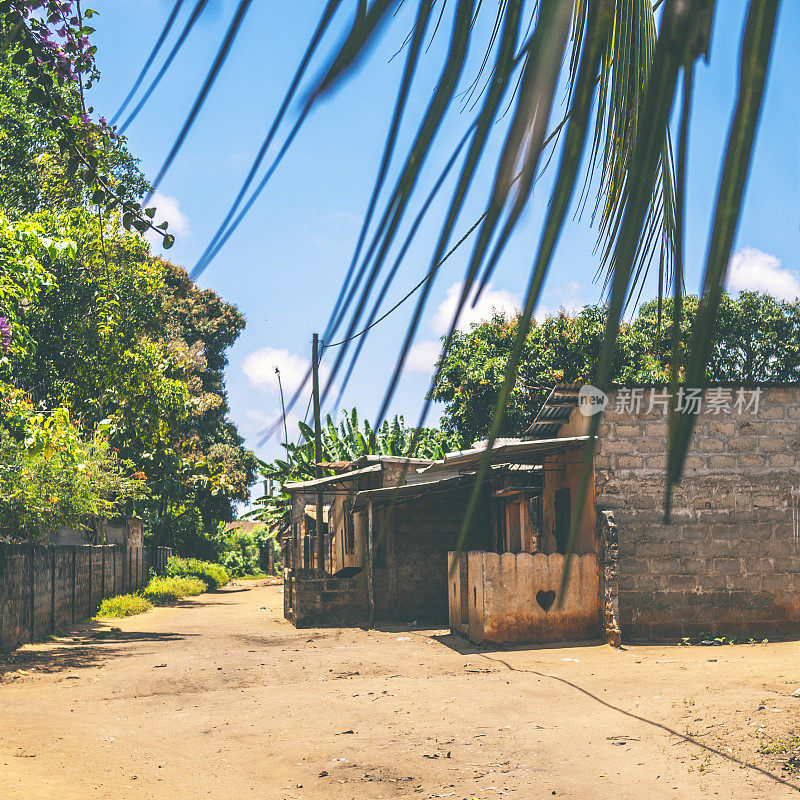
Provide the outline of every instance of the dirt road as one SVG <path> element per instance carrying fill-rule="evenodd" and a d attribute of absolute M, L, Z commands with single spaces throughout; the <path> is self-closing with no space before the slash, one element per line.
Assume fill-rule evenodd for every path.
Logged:
<path fill-rule="evenodd" d="M 281 616 L 281 587 L 233 587 L 109 625 L 94 625 L 48 644 L 25 647 L 0 669 L 0 793 L 5 800 L 124 798 L 306 798 L 310 800 L 364 798 L 644 798 L 796 798 L 800 779 L 783 769 L 792 756 L 790 736 L 800 734 L 800 699 L 790 695 L 800 684 L 798 642 L 714 647 L 631 647 L 621 651 L 594 642 L 585 646 L 479 650 L 441 630 L 294 630 Z"/>

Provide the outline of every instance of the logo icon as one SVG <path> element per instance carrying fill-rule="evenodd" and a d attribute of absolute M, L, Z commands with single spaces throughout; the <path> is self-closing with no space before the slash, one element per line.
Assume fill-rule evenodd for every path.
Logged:
<path fill-rule="evenodd" d="M 589 384 L 581 385 L 578 395 L 578 407 L 580 412 L 585 416 L 592 416 L 603 411 L 608 403 L 608 397 L 603 391 Z"/>

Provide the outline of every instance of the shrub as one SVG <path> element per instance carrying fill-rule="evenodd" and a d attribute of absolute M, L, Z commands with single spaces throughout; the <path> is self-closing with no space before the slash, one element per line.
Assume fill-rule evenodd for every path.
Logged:
<path fill-rule="evenodd" d="M 225 531 L 225 523 L 220 523 L 216 539 L 219 554 L 218 559 L 232 578 L 267 574 L 270 547 L 275 547 L 275 567 L 277 572 L 280 555 L 280 546 L 265 525 L 259 525 L 248 531 L 238 528 Z"/>
<path fill-rule="evenodd" d="M 168 577 L 197 577 L 206 584 L 208 588 L 215 589 L 227 583 L 229 579 L 227 571 L 220 565 L 191 558 L 170 557 L 167 562 L 165 572 Z"/>
<path fill-rule="evenodd" d="M 141 492 L 141 481 L 125 476 L 125 470 L 105 438 L 111 423 L 103 421 L 90 439 L 85 440 L 71 420 L 67 408 L 59 408 L 50 413 L 37 413 L 20 391 L 10 391 L 0 402 L 0 537 L 14 540 L 39 538 L 59 527 L 80 528 L 88 516 L 110 516 L 118 512 L 122 501 Z"/>
<path fill-rule="evenodd" d="M 125 617 L 145 612 L 153 607 L 152 603 L 148 600 L 141 596 L 136 594 L 127 594 L 104 599 L 101 604 L 95 618 L 116 618 Z"/>
<path fill-rule="evenodd" d="M 255 537 L 252 533 L 234 529 L 226 533 L 220 532 L 221 545 L 219 560 L 229 574 L 233 577 L 241 577 L 259 571 L 259 561 L 260 551 Z"/>
<path fill-rule="evenodd" d="M 153 577 L 142 593 L 143 597 L 155 605 L 164 605 L 182 599 L 187 596 L 196 596 L 207 590 L 207 585 L 199 579 L 194 577 Z"/>

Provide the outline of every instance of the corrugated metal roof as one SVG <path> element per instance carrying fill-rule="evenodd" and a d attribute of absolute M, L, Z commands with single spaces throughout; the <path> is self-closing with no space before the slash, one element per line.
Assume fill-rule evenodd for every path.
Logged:
<path fill-rule="evenodd" d="M 364 474 L 376 472 L 382 471 L 382 464 L 375 464 L 370 466 L 331 476 L 313 479 L 301 482 L 288 482 L 284 485 L 284 489 L 291 491 L 302 490 L 332 484 L 341 483 Z"/>
<path fill-rule="evenodd" d="M 495 463 L 500 459 L 505 460 L 539 454 L 543 455 L 582 446 L 591 437 L 585 436 L 545 439 L 520 440 L 499 445 L 495 444 L 492 450 L 491 461 Z M 483 457 L 486 450 L 486 446 L 446 454 L 443 460 L 434 462 L 428 467 L 420 471 L 421 474 L 459 466 L 463 467 L 472 464 L 478 464 Z"/>
<path fill-rule="evenodd" d="M 397 487 L 387 487 L 359 491 L 354 498 L 354 507 L 363 507 L 368 500 L 392 502 L 399 499 L 407 499 L 428 494 L 473 483 L 477 472 L 473 470 L 466 472 L 452 472 L 448 470 L 444 475 L 437 473 L 437 477 L 424 479 L 420 476 L 418 481 Z M 521 473 L 537 473 L 541 471 L 541 465 L 527 465 L 511 463 L 491 464 L 491 472 L 495 475 L 500 472 Z"/>
<path fill-rule="evenodd" d="M 574 384 L 559 384 L 554 387 L 547 399 L 539 410 L 533 422 L 525 432 L 526 436 L 536 439 L 548 439 L 558 437 L 561 428 L 569 419 L 572 412 L 578 405 L 578 395 L 582 384 L 576 383 Z"/>
<path fill-rule="evenodd" d="M 450 488 L 456 488 L 460 485 L 465 485 L 474 480 L 475 473 L 469 473 L 394 487 L 365 490 L 356 493 L 353 504 L 353 509 L 364 507 L 369 500 L 392 502 L 401 499 L 408 499 L 412 497 L 421 496 L 437 491 Z"/>

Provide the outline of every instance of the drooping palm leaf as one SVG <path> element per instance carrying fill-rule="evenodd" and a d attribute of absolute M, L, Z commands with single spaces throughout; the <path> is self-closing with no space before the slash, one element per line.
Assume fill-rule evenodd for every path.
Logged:
<path fill-rule="evenodd" d="M 775 30 L 779 0 L 751 0 L 746 21 L 741 50 L 739 84 L 736 107 L 731 125 L 717 198 L 712 231 L 706 261 L 701 299 L 692 336 L 692 359 L 687 365 L 687 384 L 693 387 L 706 387 L 706 368 L 710 355 L 714 328 L 724 287 L 725 278 L 739 220 L 742 202 L 761 106 Z M 668 518 L 673 485 L 680 480 L 695 418 L 691 413 L 678 413 L 679 409 L 673 409 L 673 416 L 677 414 L 669 444 L 665 513 Z"/>
<path fill-rule="evenodd" d="M 580 155 L 589 149 L 579 208 L 592 204 L 599 229 L 599 245 L 609 298 L 606 335 L 596 383 L 607 386 L 614 344 L 625 307 L 635 301 L 654 260 L 658 262 L 659 296 L 673 284 L 673 331 L 679 331 L 683 274 L 683 206 L 692 64 L 707 50 L 714 0 L 659 0 L 659 31 L 651 0 L 497 0 L 488 25 L 479 24 L 490 3 L 479 1 L 416 0 L 416 23 L 404 43 L 408 56 L 377 177 L 355 252 L 323 337 L 342 339 L 325 388 L 328 393 L 357 339 L 342 391 L 355 365 L 366 333 L 380 316 L 383 301 L 399 270 L 411 238 L 425 216 L 439 211 L 429 196 L 406 235 L 407 217 L 448 111 L 459 98 L 479 110 L 465 138 L 466 157 L 453 154 L 441 182 L 458 159 L 461 167 L 450 203 L 441 209 L 441 229 L 383 404 L 381 417 L 391 399 L 444 253 L 450 245 L 467 196 L 478 191 L 471 180 L 487 157 L 489 137 L 499 122 L 506 126 L 504 142 L 492 178 L 458 306 L 460 311 L 474 287 L 485 287 L 532 194 L 564 56 L 566 60 L 569 125 L 545 229 L 527 291 L 525 317 L 529 320 L 551 262 L 553 249 L 579 180 Z M 743 45 L 739 97 L 729 139 L 705 273 L 703 298 L 686 375 L 701 384 L 712 330 L 739 215 L 774 29 L 778 0 L 751 0 Z M 316 100 L 364 64 L 369 50 L 402 2 L 357 2 L 354 22 L 321 78 L 308 91 L 309 100 L 268 172 L 214 245 L 216 253 L 252 204 Z M 434 37 L 450 30 L 442 70 L 436 85 L 420 87 L 418 65 L 431 22 Z M 691 430 L 691 418 L 672 418 L 668 482 L 678 481 Z M 671 154 L 670 118 L 680 74 L 685 77 L 677 172 Z M 417 123 L 413 142 L 404 158 L 397 153 L 398 127 Z M 411 90 L 428 90 L 429 101 L 417 120 L 412 119 L 408 98 Z M 384 434 L 380 419 L 367 438 L 372 444 Z M 572 50 L 567 56 L 565 18 L 572 27 Z M 498 429 L 504 409 L 501 398 L 491 428 Z M 477 72 L 465 76 L 471 53 L 476 55 Z M 383 193 L 389 173 L 400 176 L 388 192 Z M 529 11 L 534 33 L 521 30 Z M 504 387 L 513 385 L 514 357 Z M 672 380 L 676 380 L 680 363 L 674 360 Z M 589 466 L 582 479 L 588 487 Z"/>

